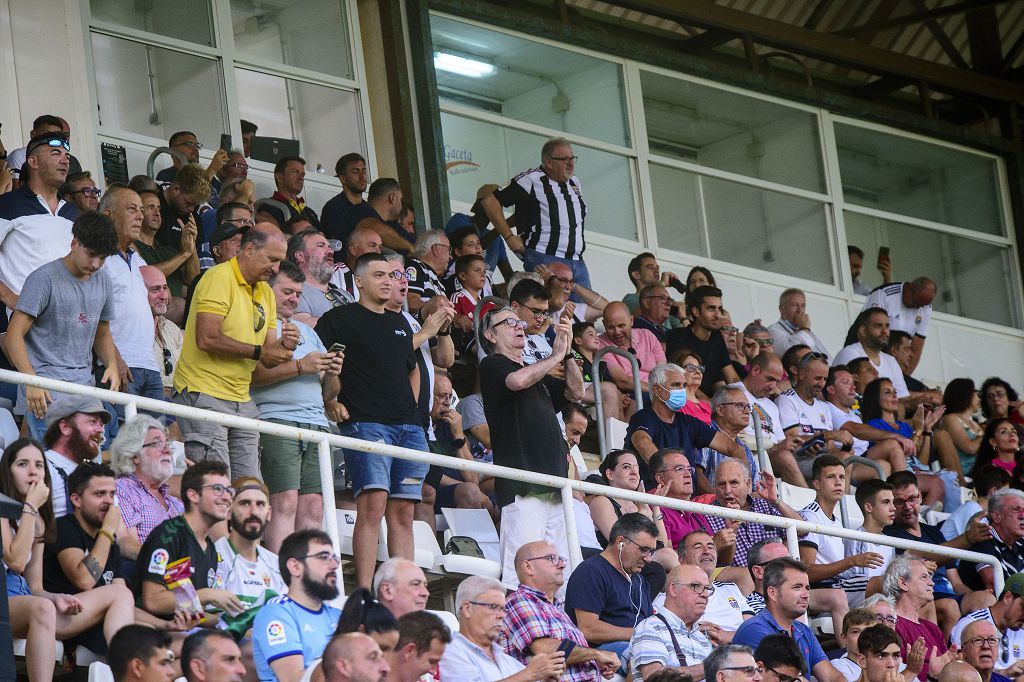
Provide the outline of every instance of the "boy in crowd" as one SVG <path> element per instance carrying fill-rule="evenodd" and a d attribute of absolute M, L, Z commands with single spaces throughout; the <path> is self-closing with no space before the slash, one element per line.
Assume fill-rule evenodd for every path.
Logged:
<path fill-rule="evenodd" d="M 459 257 L 455 262 L 455 273 L 459 286 L 451 297 L 456 313 L 453 323 L 462 338 L 456 340 L 456 348 L 460 353 L 468 351 L 475 342 L 474 333 L 475 307 L 485 294 L 486 277 L 485 262 L 482 256 L 475 254 L 468 254 Z M 495 306 L 488 303 L 481 308 L 481 316 Z"/>
<path fill-rule="evenodd" d="M 878 622 L 877 616 L 868 609 L 857 608 L 848 612 L 843 620 L 842 631 L 838 638 L 838 643 L 847 650 L 841 657 L 831 660 L 832 665 L 843 674 L 849 682 L 856 682 L 860 677 L 863 670 L 858 662 L 860 655 L 858 641 L 861 633 Z"/>
<path fill-rule="evenodd" d="M 895 551 L 892 547 L 863 540 L 853 540 L 847 539 L 842 541 L 847 555 L 870 552 L 880 555 L 883 559 L 881 566 L 863 567 L 855 567 L 848 572 L 843 583 L 850 604 L 857 604 L 863 599 L 869 586 L 875 592 L 881 589 L 881 578 L 885 568 L 892 560 Z M 892 485 L 878 479 L 870 479 L 857 487 L 855 499 L 862 512 L 864 520 L 859 531 L 881 535 L 883 528 L 892 524 L 895 517 L 895 510 Z"/>

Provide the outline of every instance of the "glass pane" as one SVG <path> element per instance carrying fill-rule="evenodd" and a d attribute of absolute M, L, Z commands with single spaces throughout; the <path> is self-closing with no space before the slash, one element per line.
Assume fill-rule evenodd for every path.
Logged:
<path fill-rule="evenodd" d="M 865 250 L 865 264 L 863 278 L 870 287 L 882 284 L 874 265 L 879 245 L 890 246 L 894 280 L 900 281 L 927 275 L 938 283 L 939 291 L 933 303 L 933 309 L 951 314 L 1008 326 L 1019 326 L 1014 311 L 1017 305 L 1013 294 L 1017 286 L 1012 273 L 1010 248 L 987 244 L 962 237 L 949 235 L 893 221 L 883 220 L 846 211 L 844 217 L 848 242 Z"/>
<path fill-rule="evenodd" d="M 652 164 L 651 171 L 659 246 L 754 268 L 826 283 L 833 283 L 825 204 Z M 703 246 L 705 220 L 710 242 L 709 250 Z"/>
<path fill-rule="evenodd" d="M 539 165 L 541 148 L 546 138 L 442 112 L 441 116 L 445 153 L 445 161 L 450 197 L 454 201 L 474 204 L 478 187 L 490 183 L 504 185 L 516 174 Z M 575 144 L 574 153 L 580 157 L 575 167 L 587 206 L 586 229 L 631 240 L 638 239 L 633 201 L 634 188 L 627 158 Z"/>
<path fill-rule="evenodd" d="M 146 31 L 160 35 L 213 47 L 212 17 L 210 0 L 175 0 L 171 2 L 128 0 L 90 0 L 92 19 L 111 23 L 128 28 Z"/>
<path fill-rule="evenodd" d="M 619 65 L 596 58 L 440 17 L 431 16 L 431 33 L 435 56 L 435 74 L 440 97 L 463 105 L 569 133 L 593 138 L 624 146 L 630 145 L 623 92 L 622 72 Z"/>
<path fill-rule="evenodd" d="M 294 2 L 255 3 L 250 0 L 231 0 L 231 12 L 235 46 L 239 59 L 255 59 L 288 65 L 346 78 L 354 78 L 346 16 L 342 0 L 301 0 Z"/>
<path fill-rule="evenodd" d="M 641 71 L 641 84 L 650 153 L 818 192 L 826 191 L 816 115 L 811 113 L 668 76 Z"/>
<path fill-rule="evenodd" d="M 966 152 L 863 128 L 836 123 L 835 130 L 842 184 L 846 202 L 991 234 L 1005 235 L 1005 230 L 1000 204 L 1000 193 L 995 160 Z"/>
<path fill-rule="evenodd" d="M 127 131 L 166 140 L 176 131 L 191 130 L 207 148 L 216 148 L 221 133 L 225 132 L 223 93 L 220 70 L 216 61 L 99 34 L 92 34 L 91 39 L 95 65 L 95 75 L 100 125 L 109 130 Z"/>
<path fill-rule="evenodd" d="M 239 98 L 239 110 L 241 118 L 255 123 L 259 128 L 257 135 L 298 140 L 301 154 L 307 162 L 307 172 L 317 172 L 318 167 L 325 175 L 332 176 L 336 160 L 344 154 L 355 151 L 365 155 L 364 129 L 357 95 L 350 91 L 326 87 L 242 69 L 235 69 Z"/>

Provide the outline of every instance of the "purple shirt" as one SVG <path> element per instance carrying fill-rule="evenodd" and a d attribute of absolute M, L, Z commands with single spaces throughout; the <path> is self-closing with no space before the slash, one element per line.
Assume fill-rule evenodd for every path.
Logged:
<path fill-rule="evenodd" d="M 169 486 L 165 483 L 158 488 L 163 504 L 136 475 L 133 473 L 120 476 L 116 479 L 116 493 L 124 524 L 129 528 L 136 527 L 140 543 L 144 543 L 151 531 L 164 521 L 182 515 L 185 509 L 181 500 L 169 494 Z"/>
<path fill-rule="evenodd" d="M 696 530 L 703 530 L 713 535 L 708 519 L 702 514 L 691 512 L 684 512 L 673 509 L 662 507 L 661 511 L 668 541 L 672 548 L 676 549 L 685 536 Z"/>
<path fill-rule="evenodd" d="M 929 670 L 929 660 L 933 646 L 940 656 L 948 649 L 942 632 L 935 623 L 922 619 L 915 623 L 901 616 L 897 616 L 896 631 L 903 643 L 901 651 L 905 658 L 911 648 L 919 637 L 924 637 L 927 653 L 922 670 L 917 677 L 921 682 L 926 682 Z"/>

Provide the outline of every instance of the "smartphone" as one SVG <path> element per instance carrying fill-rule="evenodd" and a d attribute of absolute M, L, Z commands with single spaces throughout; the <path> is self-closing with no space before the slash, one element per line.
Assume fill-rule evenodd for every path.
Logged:
<path fill-rule="evenodd" d="M 881 246 L 879 248 L 878 255 L 879 259 L 890 256 L 890 246 Z"/>
<path fill-rule="evenodd" d="M 557 649 L 558 652 L 562 652 L 565 656 L 567 659 L 576 646 L 575 642 L 571 640 L 567 639 L 563 639 Z"/>
<path fill-rule="evenodd" d="M 338 343 L 334 343 L 329 349 L 328 353 L 342 353 L 346 350 L 346 345 Z"/>
<path fill-rule="evenodd" d="M 232 144 L 232 138 L 230 134 L 221 134 L 220 139 L 220 149 L 226 152 L 230 152 Z"/>
<path fill-rule="evenodd" d="M 820 434 L 814 436 L 803 444 L 795 453 L 795 457 L 801 457 L 813 454 L 816 446 L 822 446 L 825 444 L 824 437 Z"/>

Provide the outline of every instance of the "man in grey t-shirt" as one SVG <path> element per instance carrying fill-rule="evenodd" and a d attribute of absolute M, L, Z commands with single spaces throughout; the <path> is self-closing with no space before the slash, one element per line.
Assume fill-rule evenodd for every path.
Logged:
<path fill-rule="evenodd" d="M 471 453 L 476 461 L 493 462 L 493 454 L 490 447 L 490 434 L 484 412 L 481 394 L 475 393 L 460 400 L 455 408 L 462 418 L 462 425 L 468 441 Z"/>
<path fill-rule="evenodd" d="M 43 265 L 28 276 L 9 324 L 7 339 L 7 355 L 19 372 L 93 386 L 92 354 L 94 350 L 107 369 L 100 380 L 112 390 L 119 390 L 120 384 L 117 368 L 118 355 L 109 330 L 109 322 L 114 315 L 112 286 L 107 274 L 101 270 L 106 257 L 118 252 L 117 237 L 111 219 L 104 214 L 93 213 L 80 216 L 73 225 L 71 250 L 65 257 Z M 27 415 L 32 437 L 42 440 L 45 430 L 44 418 L 52 396 L 48 390 L 25 386 L 19 393 L 16 412 Z"/>

